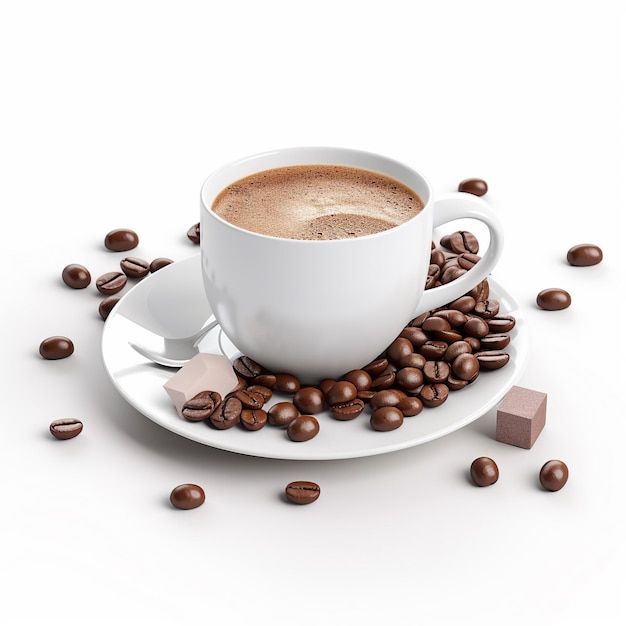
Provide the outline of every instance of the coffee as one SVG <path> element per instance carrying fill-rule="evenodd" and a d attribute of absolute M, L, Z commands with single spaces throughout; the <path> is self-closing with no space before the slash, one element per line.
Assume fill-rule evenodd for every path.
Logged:
<path fill-rule="evenodd" d="M 305 165 L 276 168 L 259 172 L 232 183 L 217 196 L 211 208 L 214 212 L 227 221 L 243 229 L 280 238 L 304 240 L 323 240 L 351 238 L 374 234 L 402 224 L 420 212 L 424 206 L 422 199 L 411 189 L 393 178 L 364 169 L 335 165 Z"/>

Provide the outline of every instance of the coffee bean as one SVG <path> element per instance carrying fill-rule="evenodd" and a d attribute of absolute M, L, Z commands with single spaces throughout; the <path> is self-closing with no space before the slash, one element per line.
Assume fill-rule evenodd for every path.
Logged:
<path fill-rule="evenodd" d="M 319 413 L 324 409 L 325 403 L 324 395 L 320 389 L 313 387 L 305 387 L 300 389 L 294 394 L 293 401 L 294 404 L 302 414 L 315 414 Z"/>
<path fill-rule="evenodd" d="M 240 420 L 241 425 L 247 430 L 252 431 L 256 431 L 261 429 L 267 424 L 268 418 L 267 412 L 261 409 L 243 409 L 241 413 Z"/>
<path fill-rule="evenodd" d="M 511 331 L 515 327 L 516 323 L 515 317 L 510 315 L 504 316 L 496 316 L 486 320 L 489 328 L 490 333 L 507 333 Z"/>
<path fill-rule="evenodd" d="M 151 261 L 149 268 L 149 272 L 153 273 L 166 266 L 173 263 L 173 260 L 165 257 L 158 257 Z"/>
<path fill-rule="evenodd" d="M 273 389 L 276 383 L 276 376 L 272 374 L 268 373 L 264 373 L 254 376 L 251 380 L 251 385 L 258 385 L 271 389 L 269 390 Z"/>
<path fill-rule="evenodd" d="M 315 501 L 319 498 L 321 491 L 319 485 L 310 481 L 293 481 L 288 484 L 285 489 L 285 495 L 289 501 L 295 504 L 302 505 L 309 504 Z"/>
<path fill-rule="evenodd" d="M 474 309 L 474 313 L 484 319 L 489 319 L 496 316 L 498 314 L 500 305 L 498 301 L 493 299 L 478 300 Z"/>
<path fill-rule="evenodd" d="M 497 333 L 491 333 L 481 339 L 481 350 L 502 350 L 508 346 L 510 342 L 510 335 L 503 333 L 495 334 Z"/>
<path fill-rule="evenodd" d="M 267 386 L 259 384 L 253 384 L 246 387 L 248 392 L 258 394 L 263 398 L 264 404 L 270 401 L 273 395 L 272 389 Z"/>
<path fill-rule="evenodd" d="M 430 263 L 438 266 L 441 268 L 445 262 L 446 259 L 445 254 L 442 250 L 438 249 L 433 249 L 431 252 Z M 433 241 L 431 245 L 435 245 Z"/>
<path fill-rule="evenodd" d="M 448 308 L 452 309 L 457 310 L 463 313 L 470 313 L 474 309 L 476 302 L 473 296 L 469 295 L 465 295 L 448 304 Z"/>
<path fill-rule="evenodd" d="M 221 395 L 217 392 L 209 390 L 205 390 L 200 392 L 184 403 L 181 412 L 182 416 L 187 420 L 193 422 L 198 422 L 208 419 L 220 407 L 222 400 Z"/>
<path fill-rule="evenodd" d="M 447 362 L 453 362 L 459 355 L 464 354 L 471 353 L 472 349 L 467 341 L 462 340 L 451 343 L 444 354 L 443 359 Z"/>
<path fill-rule="evenodd" d="M 540 483 L 546 490 L 554 492 L 560 490 L 567 482 L 569 475 L 569 471 L 567 465 L 563 462 L 559 460 L 550 460 L 543 465 L 540 471 L 539 476 Z"/>
<path fill-rule="evenodd" d="M 479 253 L 479 243 L 476 237 L 471 232 L 467 231 L 459 230 L 450 235 L 447 241 L 447 247 L 457 254 L 462 254 L 467 252 L 475 254 Z"/>
<path fill-rule="evenodd" d="M 442 272 L 441 277 L 441 283 L 446 284 L 451 282 L 459 278 L 465 274 L 467 270 L 460 267 L 458 265 L 449 267 Z"/>
<path fill-rule="evenodd" d="M 107 249 L 118 252 L 123 251 L 127 251 L 137 247 L 139 240 L 138 235 L 132 229 L 120 228 L 110 231 L 105 237 L 104 244 Z"/>
<path fill-rule="evenodd" d="M 82 289 L 87 287 L 91 281 L 91 276 L 89 271 L 83 266 L 79 264 L 70 264 L 65 267 L 62 272 L 62 279 L 67 286 L 76 289 Z"/>
<path fill-rule="evenodd" d="M 381 374 L 388 367 L 389 363 L 386 358 L 380 358 L 370 363 L 362 368 L 371 376 L 369 377 L 373 378 Z"/>
<path fill-rule="evenodd" d="M 482 179 L 478 178 L 468 178 L 461 181 L 458 186 L 458 191 L 461 192 L 470 193 L 477 196 L 482 196 L 486 194 L 488 190 L 488 186 L 486 182 Z"/>
<path fill-rule="evenodd" d="M 476 302 L 489 299 L 490 291 L 489 281 L 485 279 L 471 290 L 468 294 L 473 297 Z"/>
<path fill-rule="evenodd" d="M 490 457 L 479 457 L 473 461 L 470 467 L 470 475 L 473 481 L 477 486 L 484 487 L 494 484 L 499 479 L 499 470 L 497 464 Z"/>
<path fill-rule="evenodd" d="M 370 389 L 376 391 L 392 387 L 395 383 L 395 378 L 396 374 L 394 368 L 389 368 L 371 381 Z"/>
<path fill-rule="evenodd" d="M 112 295 L 113 296 L 108 296 L 101 300 L 98 309 L 99 314 L 103 320 L 106 320 L 114 307 L 120 300 L 120 296 Z"/>
<path fill-rule="evenodd" d="M 209 417 L 209 423 L 214 427 L 220 430 L 225 430 L 239 424 L 243 408 L 241 401 L 233 395 L 229 394 L 224 399 L 219 406 Z"/>
<path fill-rule="evenodd" d="M 537 305 L 542 309 L 551 311 L 558 310 L 562 310 L 569 307 L 571 303 L 571 295 L 566 291 L 559 288 L 550 288 L 541 291 L 537 296 L 536 301 Z"/>
<path fill-rule="evenodd" d="M 597 245 L 591 244 L 580 244 L 570 248 L 567 254 L 567 259 L 568 263 L 574 266 L 591 266 L 600 263 L 603 259 L 603 252 Z"/>
<path fill-rule="evenodd" d="M 425 283 L 425 289 L 431 289 L 436 286 L 437 282 L 441 275 L 441 269 L 439 265 L 435 264 L 430 264 L 429 266 L 427 275 Z"/>
<path fill-rule="evenodd" d="M 414 350 L 418 349 L 428 340 L 428 336 L 424 333 L 422 329 L 416 326 L 406 326 L 401 332 L 399 336 L 410 340 Z M 406 357 L 401 357 L 398 361 L 399 362 Z"/>
<path fill-rule="evenodd" d="M 462 331 L 465 337 L 474 337 L 479 339 L 489 334 L 489 326 L 486 320 L 481 317 L 471 316 L 462 327 Z"/>
<path fill-rule="evenodd" d="M 450 373 L 450 366 L 445 360 L 440 360 L 436 361 L 427 361 L 424 366 L 423 371 L 423 379 L 427 382 L 425 383 L 434 384 L 445 383 Z"/>
<path fill-rule="evenodd" d="M 370 418 L 370 425 L 375 431 L 386 432 L 396 429 L 403 425 L 404 416 L 401 410 L 393 406 L 383 406 L 373 412 Z"/>
<path fill-rule="evenodd" d="M 120 268 L 125 275 L 131 278 L 144 278 L 150 271 L 150 263 L 142 259 L 135 257 L 126 257 L 120 261 Z"/>
<path fill-rule="evenodd" d="M 286 373 L 276 374 L 276 381 L 274 385 L 274 389 L 281 392 L 289 394 L 294 394 L 301 388 L 301 384 L 297 377 Z"/>
<path fill-rule="evenodd" d="M 479 255 L 471 253 L 464 253 L 458 256 L 458 263 L 461 268 L 466 270 L 470 270 L 479 262 L 481 258 Z"/>
<path fill-rule="evenodd" d="M 262 408 L 265 402 L 264 397 L 260 392 L 250 391 L 250 387 L 245 389 L 239 390 L 234 393 L 234 397 L 238 399 L 242 404 L 243 407 L 249 409 L 258 409 Z"/>
<path fill-rule="evenodd" d="M 278 426 L 286 426 L 294 420 L 299 414 L 297 407 L 292 402 L 288 402 L 279 402 L 273 405 L 268 411 L 268 420 L 271 425 Z"/>
<path fill-rule="evenodd" d="M 405 367 L 398 370 L 395 377 L 395 383 L 403 389 L 414 389 L 423 384 L 424 378 L 424 374 L 421 369 L 413 367 Z"/>
<path fill-rule="evenodd" d="M 443 357 L 448 347 L 447 343 L 443 341 L 432 340 L 428 340 L 418 350 L 419 354 L 423 355 L 427 360 L 441 360 Z"/>
<path fill-rule="evenodd" d="M 307 441 L 315 437 L 319 432 L 320 427 L 318 421 L 314 416 L 308 415 L 300 415 L 290 422 L 287 428 L 287 434 L 290 439 L 295 442 L 302 442 Z"/>
<path fill-rule="evenodd" d="M 490 370 L 495 370 L 503 367 L 510 361 L 510 355 L 505 352 L 497 350 L 490 350 L 486 351 L 475 352 L 475 356 L 480 364 L 481 369 Z"/>
<path fill-rule="evenodd" d="M 75 437 L 83 431 L 83 425 L 80 420 L 72 418 L 66 419 L 59 419 L 52 422 L 49 427 L 50 433 L 56 438 L 60 440 L 67 440 Z"/>
<path fill-rule="evenodd" d="M 433 317 L 441 317 L 445 319 L 449 324 L 451 329 L 461 328 L 467 320 L 467 315 L 458 309 L 451 309 L 445 309 L 433 312 Z M 472 310 L 474 305 L 472 301 Z"/>
<path fill-rule="evenodd" d="M 40 343 L 39 350 L 40 355 L 45 359 L 50 360 L 56 360 L 66 358 L 73 354 L 74 350 L 74 344 L 70 339 L 64 336 L 53 336 L 45 339 Z"/>
<path fill-rule="evenodd" d="M 344 375 L 341 379 L 350 382 L 356 387 L 358 391 L 367 390 L 369 389 L 371 385 L 372 379 L 369 373 L 362 369 L 353 370 Z"/>
<path fill-rule="evenodd" d="M 188 239 L 195 244 L 200 244 L 200 223 L 198 222 L 193 225 L 188 229 L 187 234 Z"/>
<path fill-rule="evenodd" d="M 469 381 L 458 378 L 452 373 L 448 377 L 446 384 L 450 391 L 456 391 L 461 389 L 468 385 Z"/>
<path fill-rule="evenodd" d="M 418 353 L 414 352 L 409 355 L 402 357 L 397 363 L 398 368 L 401 369 L 405 367 L 411 367 L 421 369 L 426 362 L 426 358 L 422 355 Z"/>
<path fill-rule="evenodd" d="M 412 342 L 408 339 L 403 337 L 399 337 L 394 340 L 386 350 L 386 356 L 389 361 L 394 362 L 398 361 L 402 357 L 412 353 L 414 349 Z"/>
<path fill-rule="evenodd" d="M 196 508 L 202 505 L 205 501 L 205 491 L 198 485 L 189 483 L 179 485 L 173 489 L 170 495 L 170 501 L 173 506 L 179 509 L 188 510 Z"/>
<path fill-rule="evenodd" d="M 353 400 L 357 397 L 358 390 L 354 384 L 348 381 L 339 381 L 330 388 L 326 395 L 326 399 L 329 405 L 339 404 Z"/>
<path fill-rule="evenodd" d="M 452 363 L 452 372 L 456 378 L 466 381 L 473 381 L 478 376 L 480 369 L 480 364 L 476 356 L 469 353 L 459 354 Z"/>
<path fill-rule="evenodd" d="M 342 421 L 346 421 L 354 419 L 363 412 L 365 405 L 363 399 L 357 398 L 347 402 L 332 405 L 330 409 L 332 416 L 336 419 Z"/>
<path fill-rule="evenodd" d="M 233 367 L 236 373 L 247 379 L 253 378 L 261 374 L 263 368 L 257 363 L 255 361 L 244 355 L 235 359 L 233 363 Z"/>
<path fill-rule="evenodd" d="M 127 283 L 127 278 L 122 272 L 108 272 L 99 277 L 96 282 L 96 287 L 98 291 L 104 295 L 112 295 L 121 291 Z"/>
<path fill-rule="evenodd" d="M 423 404 L 420 399 L 414 396 L 408 396 L 403 398 L 394 406 L 401 411 L 404 417 L 409 417 L 418 415 L 423 409 Z"/>
<path fill-rule="evenodd" d="M 447 400 L 449 389 L 444 383 L 437 383 L 435 384 L 427 384 L 423 386 L 419 393 L 419 397 L 425 406 L 430 407 L 436 407 L 441 405 Z"/>

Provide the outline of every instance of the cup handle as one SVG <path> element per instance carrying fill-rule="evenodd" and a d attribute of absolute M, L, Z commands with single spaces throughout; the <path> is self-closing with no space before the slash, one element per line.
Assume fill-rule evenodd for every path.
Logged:
<path fill-rule="evenodd" d="M 475 266 L 462 276 L 446 284 L 424 291 L 415 315 L 440 307 L 455 300 L 470 291 L 489 275 L 498 261 L 503 251 L 503 229 L 499 218 L 492 208 L 481 198 L 468 193 L 460 192 L 445 195 L 436 200 L 434 208 L 433 229 L 453 220 L 470 218 L 481 221 L 488 227 L 490 235 L 489 247 Z"/>

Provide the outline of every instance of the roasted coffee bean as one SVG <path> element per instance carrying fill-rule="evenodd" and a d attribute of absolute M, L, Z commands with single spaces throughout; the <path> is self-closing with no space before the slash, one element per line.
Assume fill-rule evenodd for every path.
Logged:
<path fill-rule="evenodd" d="M 332 416 L 336 419 L 342 421 L 350 420 L 355 418 L 363 412 L 365 405 L 363 399 L 356 398 L 356 399 L 346 402 L 333 405 L 330 409 Z"/>
<path fill-rule="evenodd" d="M 358 398 L 364 400 L 364 402 L 369 402 L 376 392 L 374 390 L 368 389 L 370 390 L 358 390 L 357 395 Z"/>
<path fill-rule="evenodd" d="M 477 486 L 482 487 L 488 486 L 494 484 L 499 479 L 499 470 L 497 464 L 490 457 L 479 457 L 473 461 L 470 467 L 470 475 L 472 480 Z"/>
<path fill-rule="evenodd" d="M 474 309 L 474 313 L 484 319 L 489 319 L 494 317 L 498 314 L 500 306 L 499 301 L 492 299 L 487 299 L 483 300 L 477 301 L 476 305 Z"/>
<path fill-rule="evenodd" d="M 302 414 L 315 414 L 319 413 L 324 409 L 325 403 L 324 395 L 320 389 L 313 387 L 302 387 L 293 395 L 293 403 Z"/>
<path fill-rule="evenodd" d="M 489 299 L 490 291 L 489 280 L 485 279 L 472 289 L 469 293 L 470 296 L 474 298 L 476 302 Z"/>
<path fill-rule="evenodd" d="M 435 384 L 427 384 L 423 386 L 419 393 L 419 397 L 425 406 L 430 407 L 436 407 L 441 405 L 447 400 L 449 389 L 444 383 L 437 383 Z"/>
<path fill-rule="evenodd" d="M 244 378 L 240 375 L 236 373 L 237 382 L 235 387 L 231 392 L 229 395 L 234 395 L 235 392 L 243 389 L 247 389 L 249 385 L 250 381 Z"/>
<path fill-rule="evenodd" d="M 287 499 L 294 504 L 303 505 L 309 504 L 315 501 L 319 498 L 321 491 L 319 486 L 317 483 L 309 481 L 293 481 L 288 484 L 285 489 L 285 494 Z"/>
<path fill-rule="evenodd" d="M 284 373 L 276 374 L 276 382 L 274 385 L 274 389 L 281 392 L 289 394 L 294 394 L 300 389 L 301 385 L 299 379 L 292 375 Z"/>
<path fill-rule="evenodd" d="M 449 363 L 454 361 L 460 354 L 464 354 L 471 353 L 472 349 L 469 343 L 464 340 L 459 340 L 461 341 L 456 341 L 450 344 L 443 356 L 443 360 Z"/>
<path fill-rule="evenodd" d="M 496 333 L 491 333 L 481 339 L 481 350 L 503 350 L 509 345 L 510 341 L 510 335 L 504 333 L 494 334 Z"/>
<path fill-rule="evenodd" d="M 489 326 L 486 320 L 483 317 L 471 316 L 462 327 L 462 331 L 466 338 L 469 337 L 474 337 L 479 339 L 489 334 Z"/>
<path fill-rule="evenodd" d="M 236 373 L 247 379 L 255 378 L 262 373 L 263 369 L 260 365 L 250 358 L 244 355 L 235 359 L 233 363 L 233 367 Z"/>
<path fill-rule="evenodd" d="M 267 386 L 255 383 L 246 387 L 247 391 L 251 393 L 259 394 L 263 398 L 264 404 L 270 401 L 273 395 L 272 389 Z"/>
<path fill-rule="evenodd" d="M 325 397 L 328 391 L 337 381 L 334 379 L 329 378 L 325 378 L 319 382 L 318 387 Z"/>
<path fill-rule="evenodd" d="M 380 358 L 374 361 L 362 368 L 371 376 L 369 377 L 373 378 L 379 375 L 384 371 L 385 371 L 389 364 L 388 360 L 385 358 Z"/>
<path fill-rule="evenodd" d="M 56 360 L 66 358 L 73 354 L 74 350 L 74 345 L 70 338 L 63 336 L 53 336 L 45 339 L 40 343 L 39 350 L 40 355 L 45 359 L 50 360 Z"/>
<path fill-rule="evenodd" d="M 441 283 L 446 284 L 451 282 L 459 278 L 465 274 L 467 270 L 462 268 L 457 265 L 449 267 L 442 272 L 441 277 Z"/>
<path fill-rule="evenodd" d="M 123 273 L 111 271 L 102 275 L 96 280 L 96 287 L 98 291 L 104 295 L 112 295 L 121 291 L 127 285 L 127 278 Z"/>
<path fill-rule="evenodd" d="M 464 354 L 459 354 L 452 363 L 451 368 L 453 374 L 455 378 L 466 381 L 473 381 L 478 376 L 480 369 L 480 364 L 477 357 L 469 353 Z"/>
<path fill-rule="evenodd" d="M 221 395 L 217 392 L 210 390 L 205 390 L 200 392 L 184 403 L 181 412 L 183 417 L 187 420 L 193 422 L 198 422 L 208 419 L 219 407 L 222 402 Z"/>
<path fill-rule="evenodd" d="M 287 427 L 287 434 L 290 439 L 295 442 L 302 442 L 310 440 L 318 434 L 320 428 L 318 420 L 314 416 L 308 415 L 300 415 L 290 422 Z"/>
<path fill-rule="evenodd" d="M 431 252 L 430 263 L 438 266 L 441 268 L 444 264 L 446 260 L 445 254 L 442 250 L 438 249 L 433 249 Z M 433 244 L 434 246 L 434 241 Z"/>
<path fill-rule="evenodd" d="M 120 296 L 115 295 L 111 296 L 108 296 L 101 300 L 98 309 L 99 314 L 103 320 L 106 320 L 114 307 L 120 300 Z"/>
<path fill-rule="evenodd" d="M 173 506 L 179 509 L 188 510 L 196 508 L 202 505 L 205 501 L 205 492 L 199 485 L 189 483 L 187 484 L 181 484 L 174 488 L 170 494 L 170 501 Z"/>
<path fill-rule="evenodd" d="M 383 406 L 373 412 L 370 418 L 370 425 L 374 430 L 384 432 L 394 430 L 402 426 L 404 420 L 404 416 L 401 410 L 396 407 L 390 406 Z"/>
<path fill-rule="evenodd" d="M 407 397 L 407 394 L 399 389 L 393 388 L 377 391 L 370 400 L 369 405 L 372 411 L 374 411 L 381 407 L 390 406 L 396 406 L 403 398 Z"/>
<path fill-rule="evenodd" d="M 447 343 L 443 341 L 432 340 L 428 340 L 418 350 L 419 354 L 423 355 L 427 360 L 441 360 L 443 357 L 448 347 Z"/>
<path fill-rule="evenodd" d="M 395 362 L 407 355 L 412 353 L 414 349 L 412 342 L 408 339 L 403 337 L 397 337 L 386 350 L 386 356 L 389 361 Z"/>
<path fill-rule="evenodd" d="M 424 375 L 421 369 L 410 367 L 405 367 L 397 370 L 395 377 L 395 384 L 404 389 L 415 389 L 424 383 Z M 428 360 L 424 363 L 427 364 Z"/>
<path fill-rule="evenodd" d="M 436 361 L 427 361 L 424 366 L 423 371 L 423 378 L 425 382 L 430 384 L 445 383 L 450 373 L 450 365 L 446 362 L 442 360 Z"/>
<path fill-rule="evenodd" d="M 423 409 L 423 404 L 421 400 L 417 397 L 413 396 L 408 396 L 402 399 L 394 406 L 401 411 L 404 417 L 410 417 L 418 415 Z"/>
<path fill-rule="evenodd" d="M 409 340 L 413 346 L 413 349 L 416 350 L 420 348 L 429 338 L 424 331 L 420 328 L 416 326 L 406 326 L 401 332 L 399 336 L 405 338 Z M 403 357 L 397 362 L 400 362 Z"/>
<path fill-rule="evenodd" d="M 430 289 L 434 287 L 439 279 L 441 275 L 441 267 L 436 264 L 430 264 L 429 266 L 425 284 L 425 289 Z"/>
<path fill-rule="evenodd" d="M 173 260 L 165 257 L 158 257 L 151 261 L 149 268 L 149 272 L 153 273 L 159 270 L 168 265 L 173 263 Z"/>
<path fill-rule="evenodd" d="M 135 257 L 126 257 L 120 261 L 120 268 L 125 275 L 131 278 L 144 278 L 150 271 L 150 263 L 142 259 Z"/>
<path fill-rule="evenodd" d="M 419 315 L 410 321 L 408 325 L 410 327 L 417 327 L 421 328 L 421 326 L 426 319 L 431 316 L 431 311 L 427 311 Z"/>
<path fill-rule="evenodd" d="M 477 254 L 479 250 L 479 243 L 476 237 L 471 232 L 467 231 L 459 230 L 450 235 L 447 241 L 447 247 L 457 254 L 462 254 L 467 252 Z"/>
<path fill-rule="evenodd" d="M 273 374 L 267 373 L 263 373 L 258 375 L 251 379 L 251 385 L 258 385 L 269 388 L 269 389 L 273 389 L 276 383 L 276 376 Z"/>
<path fill-rule="evenodd" d="M 326 395 L 326 399 L 329 405 L 339 404 L 351 401 L 357 398 L 358 391 L 355 385 L 351 382 L 342 380 L 333 385 L 328 391 Z"/>
<path fill-rule="evenodd" d="M 242 404 L 243 408 L 254 409 L 258 409 L 262 408 L 265 402 L 264 396 L 261 393 L 252 391 L 248 388 L 239 390 L 234 393 L 234 395 Z"/>
<path fill-rule="evenodd" d="M 466 270 L 470 270 L 479 262 L 481 258 L 479 255 L 471 253 L 464 253 L 458 256 L 458 263 L 461 268 Z"/>
<path fill-rule="evenodd" d="M 421 369 L 426 361 L 425 357 L 418 353 L 414 352 L 401 358 L 397 363 L 398 368 L 401 369 L 405 367 L 411 367 Z"/>
<path fill-rule="evenodd" d="M 376 391 L 393 387 L 395 383 L 396 371 L 393 369 L 388 368 L 385 372 L 382 373 L 378 376 L 373 379 L 371 384 L 370 389 Z"/>
<path fill-rule="evenodd" d="M 50 423 L 49 429 L 51 434 L 56 438 L 60 440 L 66 440 L 74 438 L 82 432 L 83 428 L 83 424 L 80 420 L 72 418 L 65 419 L 59 419 Z"/>
<path fill-rule="evenodd" d="M 603 259 L 603 252 L 597 245 L 591 244 L 579 244 L 569 249 L 567 253 L 567 260 L 570 265 L 577 266 L 591 266 L 600 263 Z"/>
<path fill-rule="evenodd" d="M 446 320 L 450 326 L 451 329 L 461 328 L 467 320 L 467 315 L 464 313 L 456 309 L 444 309 L 437 311 L 433 312 L 433 317 L 440 317 Z"/>
<path fill-rule="evenodd" d="M 461 389 L 468 385 L 469 381 L 458 378 L 452 373 L 448 377 L 447 382 L 446 380 L 446 385 L 450 391 L 456 391 Z"/>
<path fill-rule="evenodd" d="M 550 460 L 543 465 L 539 474 L 539 480 L 544 489 L 554 492 L 560 490 L 567 482 L 569 475 L 569 471 L 567 465 L 563 462 L 559 460 Z"/>
<path fill-rule="evenodd" d="M 470 345 L 472 352 L 477 352 L 481 350 L 481 346 L 480 339 L 476 337 L 467 336 L 463 339 Z"/>
<path fill-rule="evenodd" d="M 252 431 L 257 431 L 264 427 L 267 424 L 268 418 L 267 412 L 261 409 L 243 409 L 241 413 L 240 420 L 241 425 L 247 430 Z"/>
<path fill-rule="evenodd" d="M 486 320 L 489 328 L 490 333 L 506 333 L 510 332 L 514 328 L 516 324 L 516 320 L 514 316 L 508 315 L 503 316 L 496 316 Z"/>
<path fill-rule="evenodd" d="M 450 344 L 463 339 L 463 335 L 459 332 L 455 330 L 450 330 L 448 331 L 432 331 L 431 335 L 433 339 L 445 342 L 446 344 Z"/>
<path fill-rule="evenodd" d="M 434 315 L 429 317 L 424 321 L 422 325 L 422 329 L 427 332 L 430 333 L 434 331 L 451 330 L 451 323 L 442 316 L 438 316 Z"/>
<path fill-rule="evenodd" d="M 550 288 L 541 291 L 537 296 L 536 300 L 537 304 L 541 309 L 554 311 L 555 310 L 562 310 L 569 307 L 571 303 L 571 295 L 566 291 L 559 288 Z"/>
<path fill-rule="evenodd" d="M 271 425 L 278 426 L 286 426 L 296 418 L 299 414 L 297 407 L 291 402 L 279 402 L 273 405 L 268 411 L 268 420 Z"/>
<path fill-rule="evenodd" d="M 341 379 L 347 381 L 355 385 L 358 391 L 367 390 L 369 389 L 371 385 L 372 379 L 369 373 L 362 369 L 353 370 L 345 374 Z"/>
<path fill-rule="evenodd" d="M 126 251 L 133 249 L 138 246 L 139 240 L 137 233 L 130 229 L 122 228 L 121 228 L 110 231 L 105 237 L 104 244 L 107 249 L 117 252 Z"/>
<path fill-rule="evenodd" d="M 65 267 L 62 272 L 62 279 L 67 286 L 76 289 L 82 289 L 87 287 L 91 281 L 91 274 L 85 267 L 79 264 L 70 264 Z"/>
<path fill-rule="evenodd" d="M 476 302 L 473 296 L 469 295 L 465 295 L 455 300 L 448 305 L 448 308 L 452 309 L 457 310 L 463 313 L 470 313 L 474 309 Z"/>
<path fill-rule="evenodd" d="M 503 367 L 510 361 L 510 355 L 505 352 L 497 350 L 490 350 L 486 351 L 481 351 L 474 354 L 480 364 L 480 368 L 486 370 L 495 370 Z"/>
<path fill-rule="evenodd" d="M 458 186 L 458 191 L 472 194 L 478 196 L 482 196 L 486 194 L 488 190 L 488 186 L 486 182 L 482 179 L 478 178 L 468 178 L 461 181 Z"/>
<path fill-rule="evenodd" d="M 189 228 L 187 232 L 187 236 L 190 241 L 195 244 L 200 244 L 200 223 L 198 222 L 193 225 Z"/>
<path fill-rule="evenodd" d="M 220 430 L 225 430 L 234 426 L 240 422 L 241 414 L 243 410 L 243 406 L 240 400 L 233 395 L 228 394 L 221 403 L 218 408 L 209 417 L 209 423 L 216 428 Z"/>

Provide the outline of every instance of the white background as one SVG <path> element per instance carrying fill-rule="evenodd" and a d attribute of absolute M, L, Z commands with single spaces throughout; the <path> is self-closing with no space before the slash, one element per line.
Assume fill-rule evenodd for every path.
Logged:
<path fill-rule="evenodd" d="M 619 0 L 569 1 L 310 2 L 20 1 L 0 3 L 0 192 L 2 251 L 2 378 L 0 458 L 2 501 L 0 620 L 4 624 L 249 624 L 261 619 L 274 624 L 621 624 L 626 620 L 624 558 L 624 334 L 618 297 L 624 286 L 625 138 L 625 24 Z M 506 252 L 493 276 L 518 300 L 531 332 L 531 355 L 520 385 L 548 393 L 547 426 L 531 451 L 495 442 L 495 410 L 450 436 L 413 449 L 364 459 L 306 462 L 258 459 L 212 449 L 168 432 L 128 406 L 107 379 L 98 349 L 102 328 L 95 286 L 76 292 L 60 282 L 61 268 L 74 261 L 88 266 L 94 278 L 117 267 L 120 255 L 104 250 L 103 236 L 114 227 L 133 227 L 142 238 L 135 256 L 183 259 L 198 253 L 185 231 L 198 220 L 199 190 L 206 175 L 226 161 L 277 146 L 324 144 L 370 149 L 403 160 L 428 175 L 437 193 L 452 192 L 463 177 L 480 176 L 490 182 L 489 201 L 500 214 L 506 230 Z M 184 482 L 200 483 L 208 494 L 205 505 L 193 511 L 174 510 L 167 501 L 172 487 Z M 548 494 L 536 485 L 539 467 L 553 457 L 569 464 L 570 480 L 562 491 Z M 293 479 L 317 480 L 322 497 L 307 508 L 287 505 L 279 493 Z M 465 476 L 472 459 L 491 455 L 500 466 L 500 481 L 486 490 L 471 486 Z M 564 260 L 569 246 L 587 241 L 601 245 L 606 256 L 599 267 L 573 269 Z M 72 337 L 77 350 L 70 359 L 52 362 L 39 358 L 38 342 L 56 333 Z M 543 312 L 535 306 L 536 293 L 549 286 L 569 290 L 573 306 L 562 312 Z M 85 430 L 77 439 L 58 443 L 47 431 L 53 418 L 82 418 Z"/>

